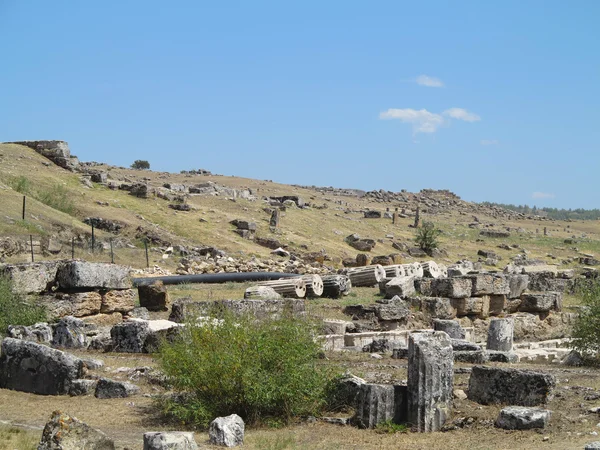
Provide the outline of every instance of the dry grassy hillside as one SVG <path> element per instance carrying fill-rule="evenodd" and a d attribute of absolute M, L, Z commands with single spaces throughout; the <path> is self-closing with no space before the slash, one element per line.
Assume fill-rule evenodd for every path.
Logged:
<path fill-rule="evenodd" d="M 82 173 L 66 171 L 28 147 L 12 144 L 0 144 L 0 238 L 10 237 L 23 243 L 32 235 L 34 240 L 54 239 L 64 243 L 61 254 L 45 257 L 64 257 L 71 254 L 68 244 L 74 236 L 79 244 L 76 254 L 89 259 L 108 259 L 108 253 L 92 253 L 86 248 L 92 229 L 82 221 L 87 217 L 98 217 L 118 222 L 124 226 L 118 235 L 96 230 L 96 239 L 106 242 L 111 236 L 115 241 L 116 260 L 138 266 L 145 266 L 140 229 L 152 232 L 160 237 L 165 245 L 211 246 L 224 250 L 234 256 L 246 255 L 269 256 L 270 250 L 233 232 L 235 227 L 228 223 L 235 218 L 256 222 L 258 237 L 274 237 L 296 254 L 300 254 L 324 250 L 332 259 L 331 265 L 339 265 L 342 258 L 355 256 L 358 252 L 343 241 L 346 236 L 355 232 L 362 237 L 378 240 L 376 247 L 370 252 L 371 256 L 402 253 L 405 260 L 415 259 L 391 246 L 395 241 L 413 246 L 414 230 L 408 226 L 414 222 L 411 211 L 416 208 L 418 197 L 407 194 L 407 202 L 382 202 L 372 198 L 343 195 L 336 191 L 321 192 L 314 189 L 279 184 L 268 181 L 211 175 L 174 174 L 101 165 L 87 166 L 89 170 L 107 172 L 109 179 L 121 183 L 146 182 L 152 188 L 161 188 L 166 183 L 192 185 L 211 181 L 221 186 L 238 189 L 251 189 L 257 200 L 207 195 L 188 195 L 185 202 L 193 208 L 189 211 L 177 211 L 169 208 L 170 201 L 152 195 L 148 198 L 138 198 L 123 190 L 113 190 L 103 184 L 93 183 L 88 187 L 81 181 Z M 428 208 L 421 203 L 421 218 L 435 223 L 444 232 L 440 239 L 442 247 L 448 254 L 440 258 L 448 262 L 464 258 L 477 260 L 478 249 L 493 250 L 501 256 L 500 267 L 517 254 L 527 251 L 529 256 L 559 263 L 567 262 L 583 253 L 600 253 L 600 221 L 543 221 L 499 214 L 495 209 L 477 207 L 477 220 L 484 226 L 492 224 L 494 229 L 509 227 L 513 230 L 509 238 L 493 238 L 481 237 L 478 229 L 468 227 L 473 221 L 473 205 L 460 201 L 458 206 Z M 282 214 L 280 230 L 270 232 L 267 197 L 293 195 L 302 197 L 312 207 L 306 208 L 288 208 Z M 391 219 L 365 219 L 362 211 L 368 209 L 383 211 L 398 207 L 407 209 L 407 216 L 393 225 Z M 176 264 L 173 259 L 163 260 L 158 252 L 151 252 L 151 260 L 167 266 Z M 25 261 L 30 259 L 29 254 L 21 253 L 4 258 L 8 261 Z M 27 191 L 26 220 L 21 220 L 23 194 L 16 190 Z M 48 198 L 68 202 L 62 213 Z M 509 249 L 497 248 L 501 244 L 515 245 Z M 574 237 L 576 241 L 566 244 L 565 239 Z M 543 235 L 543 227 L 548 228 L 548 236 Z"/>

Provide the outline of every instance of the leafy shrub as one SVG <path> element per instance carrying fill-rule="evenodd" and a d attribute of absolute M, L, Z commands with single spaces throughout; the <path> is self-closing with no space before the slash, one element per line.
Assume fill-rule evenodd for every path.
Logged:
<path fill-rule="evenodd" d="M 46 313 L 43 307 L 31 303 L 27 301 L 21 296 L 12 292 L 10 280 L 4 276 L 0 276 L 0 335 L 5 335 L 8 325 L 29 325 L 46 320 Z"/>
<path fill-rule="evenodd" d="M 250 317 L 240 317 L 225 313 L 218 320 L 206 321 L 203 326 L 194 326 L 192 321 L 173 342 L 162 344 L 159 358 L 162 368 L 176 391 L 182 394 L 176 399 L 172 398 L 163 401 L 161 406 L 164 412 L 181 422 L 205 428 L 215 417 L 236 413 L 249 423 L 268 423 L 273 420 L 287 424 L 293 417 L 318 413 L 325 405 L 330 383 L 333 379 L 333 371 L 318 361 L 321 350 L 320 344 L 315 340 L 316 326 L 307 320 L 287 317 L 257 321 Z"/>
<path fill-rule="evenodd" d="M 417 229 L 415 239 L 420 248 L 428 254 L 431 254 L 432 250 L 438 247 L 439 243 L 437 240 L 438 236 L 441 234 L 441 230 L 437 229 L 432 222 L 424 222 L 422 226 Z"/>
<path fill-rule="evenodd" d="M 573 347 L 577 350 L 590 362 L 596 363 L 600 362 L 600 333 L 597 331 L 600 330 L 600 278 L 593 280 L 585 280 L 586 282 L 578 285 L 577 292 L 577 296 L 581 299 L 583 307 L 580 309 L 579 314 L 575 321 L 572 335 L 573 339 L 572 343 Z"/>
<path fill-rule="evenodd" d="M 131 164 L 131 168 L 133 169 L 137 169 L 146 170 L 150 169 L 150 163 L 146 160 L 136 160 Z"/>

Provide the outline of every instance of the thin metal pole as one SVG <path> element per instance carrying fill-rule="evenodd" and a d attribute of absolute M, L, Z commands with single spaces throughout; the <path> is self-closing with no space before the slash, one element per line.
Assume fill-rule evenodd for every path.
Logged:
<path fill-rule="evenodd" d="M 113 246 L 113 241 L 111 237 L 109 241 L 110 243 L 111 259 L 111 263 L 115 264 L 114 263 L 114 259 Z"/>
<path fill-rule="evenodd" d="M 91 245 L 91 249 L 92 253 L 94 253 L 95 241 L 94 229 L 94 225 L 92 221 L 91 226 Z"/>
<path fill-rule="evenodd" d="M 23 196 L 22 216 L 22 218 L 23 222 L 25 220 L 26 204 L 26 196 Z"/>
<path fill-rule="evenodd" d="M 74 237 L 72 237 L 71 246 L 71 258 L 73 261 L 74 257 Z"/>
<path fill-rule="evenodd" d="M 145 252 L 146 260 L 147 264 L 147 268 L 149 268 L 149 260 L 148 251 L 147 240 L 144 240 Z"/>
<path fill-rule="evenodd" d="M 32 235 L 30 235 L 30 243 L 31 255 L 31 259 L 33 263 L 34 261 L 34 252 L 33 248 Z"/>

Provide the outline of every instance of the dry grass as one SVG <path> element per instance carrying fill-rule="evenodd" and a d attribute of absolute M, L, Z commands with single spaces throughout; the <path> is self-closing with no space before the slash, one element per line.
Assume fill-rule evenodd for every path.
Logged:
<path fill-rule="evenodd" d="M 187 201 L 195 210 L 188 212 L 178 212 L 168 208 L 168 201 L 157 198 L 138 199 L 123 191 L 114 191 L 100 185 L 88 189 L 80 183 L 79 176 L 53 165 L 46 167 L 47 160 L 26 147 L 0 143 L 0 194 L 4 213 L 0 220 L 0 236 L 9 235 L 25 237 L 30 234 L 51 235 L 72 229 L 76 233 L 89 234 L 91 229 L 80 221 L 87 216 L 98 216 L 126 224 L 122 234 L 135 241 L 135 231 L 139 225 L 149 230 L 157 226 L 167 238 L 175 243 L 212 245 L 227 251 L 232 255 L 249 255 L 268 256 L 270 251 L 233 233 L 229 221 L 238 218 L 255 221 L 258 226 L 258 236 L 274 236 L 294 251 L 305 252 L 300 246 L 307 246 L 309 251 L 325 250 L 339 263 L 341 258 L 356 256 L 356 251 L 342 240 L 353 232 L 379 241 L 371 255 L 398 253 L 392 246 L 393 240 L 412 244 L 414 234 L 411 228 L 412 218 L 400 219 L 395 226 L 387 219 L 364 219 L 359 211 L 364 208 L 376 209 L 393 208 L 393 203 L 384 204 L 357 198 L 322 194 L 316 191 L 264 181 L 234 177 L 181 175 L 104 166 L 97 167 L 106 170 L 113 176 L 135 181 L 147 177 L 153 186 L 160 186 L 165 182 L 192 184 L 210 181 L 233 188 L 252 188 L 259 197 L 275 195 L 299 195 L 309 202 L 318 205 L 327 204 L 327 209 L 304 209 L 288 208 L 281 218 L 281 228 L 275 235 L 268 230 L 269 214 L 263 210 L 265 202 L 238 199 L 234 202 L 219 196 L 192 196 Z M 479 238 L 478 230 L 467 228 L 473 217 L 455 211 L 436 215 L 422 214 L 422 220 L 431 220 L 445 232 L 440 238 L 442 246 L 450 255 L 444 260 L 449 263 L 461 258 L 477 259 L 477 250 L 482 248 L 496 251 L 503 258 L 502 265 L 522 249 L 504 250 L 496 247 L 501 243 L 515 244 L 529 251 L 531 256 L 560 263 L 564 258 L 577 256 L 578 251 L 600 253 L 600 221 L 544 222 L 530 220 L 508 221 L 479 214 L 481 223 L 494 223 L 497 228 L 508 226 L 523 229 L 506 239 Z M 33 199 L 28 200 L 26 223 L 20 225 L 22 196 L 8 187 L 10 180 L 25 175 L 34 186 L 45 190 L 59 183 L 67 189 L 76 206 L 75 217 L 54 210 Z M 146 264 L 143 252 L 116 251 L 121 261 L 141 268 Z M 162 261 L 159 254 L 153 254 L 151 264 L 157 262 L 174 268 L 173 260 Z M 578 237 L 575 245 L 564 244 L 564 238 Z M 110 235 L 98 231 L 98 239 L 107 239 Z M 543 237 L 543 226 L 548 228 L 550 236 Z M 109 206 L 101 206 L 96 202 L 107 202 Z"/>

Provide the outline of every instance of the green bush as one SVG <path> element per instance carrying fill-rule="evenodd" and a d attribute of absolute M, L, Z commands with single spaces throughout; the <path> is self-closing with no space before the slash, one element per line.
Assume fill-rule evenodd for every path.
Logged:
<path fill-rule="evenodd" d="M 134 163 L 131 164 L 131 168 L 133 169 L 137 169 L 146 170 L 150 169 L 150 163 L 146 160 L 135 160 Z"/>
<path fill-rule="evenodd" d="M 46 320 L 46 313 L 43 307 L 31 303 L 27 301 L 21 296 L 12 292 L 10 279 L 0 275 L 0 335 L 5 335 L 8 325 L 32 325 L 37 322 L 41 322 Z"/>
<path fill-rule="evenodd" d="M 600 361 L 600 278 L 593 280 L 584 280 L 587 282 L 579 284 L 576 294 L 581 300 L 582 306 L 575 321 L 572 336 L 572 346 L 581 353 L 588 362 L 599 363 Z"/>
<path fill-rule="evenodd" d="M 250 317 L 240 317 L 225 313 L 220 318 L 205 322 L 203 326 L 195 326 L 190 322 L 176 340 L 162 345 L 159 357 L 162 368 L 179 397 L 164 400 L 161 405 L 164 412 L 178 421 L 205 428 L 216 417 L 235 413 L 251 424 L 263 423 L 286 424 L 294 417 L 319 413 L 324 408 L 330 384 L 334 378 L 333 371 L 319 360 L 321 349 L 320 343 L 315 340 L 316 326 L 307 320 L 288 317 L 258 321 Z"/>
<path fill-rule="evenodd" d="M 428 254 L 431 254 L 432 250 L 438 248 L 439 244 L 437 237 L 441 234 L 441 230 L 437 229 L 432 222 L 424 222 L 421 227 L 417 229 L 415 239 L 420 248 Z"/>

